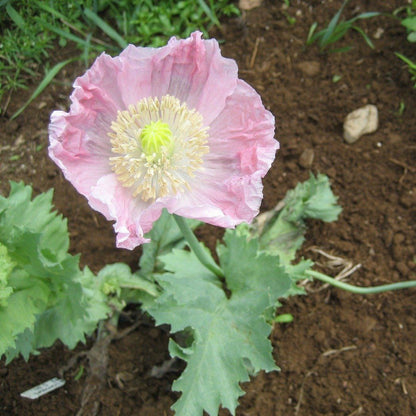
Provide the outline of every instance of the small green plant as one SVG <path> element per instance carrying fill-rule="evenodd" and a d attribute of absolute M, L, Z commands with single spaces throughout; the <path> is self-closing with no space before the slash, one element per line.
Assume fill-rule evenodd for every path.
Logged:
<path fill-rule="evenodd" d="M 401 22 L 403 26 L 405 26 L 408 31 L 408 35 L 407 37 L 408 41 L 413 43 L 416 42 L 416 14 L 414 15 L 409 17 L 405 19 Z"/>
<path fill-rule="evenodd" d="M 412 3 L 409 5 L 398 9 L 392 14 L 397 17 L 402 14 L 403 10 L 405 13 L 401 20 L 401 24 L 406 27 L 407 33 L 407 40 L 412 43 L 416 42 L 416 0 L 412 0 Z M 411 76 L 411 80 L 413 83 L 414 88 L 416 88 L 416 63 L 406 56 L 400 53 L 396 52 L 395 55 L 407 64 L 408 70 Z"/>
<path fill-rule="evenodd" d="M 334 74 L 332 78 L 332 82 L 335 83 L 339 82 L 342 78 L 342 75 Z"/>
<path fill-rule="evenodd" d="M 407 39 L 410 43 L 416 42 L 416 0 L 412 0 L 411 4 L 397 9 L 392 14 L 397 17 L 404 12 L 404 17 L 401 18 L 401 23 L 407 30 Z"/>
<path fill-rule="evenodd" d="M 414 88 L 416 88 L 416 62 L 414 62 L 405 56 L 399 53 L 395 52 L 395 55 L 401 59 L 401 60 L 407 64 L 408 70 L 411 76 L 411 79 L 414 85 Z"/>
<path fill-rule="evenodd" d="M 334 16 L 326 28 L 316 32 L 318 24 L 316 21 L 311 25 L 306 42 L 308 46 L 316 42 L 318 43 L 321 51 L 327 50 L 329 46 L 341 39 L 350 29 L 357 31 L 364 39 L 367 44 L 372 48 L 375 48 L 371 40 L 361 28 L 355 25 L 355 21 L 370 18 L 380 15 L 380 12 L 370 12 L 362 13 L 346 21 L 340 19 L 342 13 L 349 0 L 345 0 L 339 10 Z M 345 47 L 329 50 L 329 52 L 345 52 L 351 49 L 350 45 Z"/>
<path fill-rule="evenodd" d="M 296 18 L 291 16 L 286 12 L 283 12 L 283 13 L 286 18 L 286 19 L 290 25 L 294 25 L 296 22 Z"/>
<path fill-rule="evenodd" d="M 399 104 L 398 108 L 395 114 L 399 117 L 401 117 L 403 114 L 406 108 L 405 102 L 402 99 Z"/>
<path fill-rule="evenodd" d="M 151 297 L 158 294 L 155 285 L 139 275 L 131 273 L 130 269 L 126 264 L 120 263 L 105 266 L 96 276 L 86 267 L 80 270 L 79 257 L 68 254 L 69 238 L 66 220 L 53 211 L 52 198 L 52 191 L 41 194 L 32 199 L 32 188 L 21 183 L 11 182 L 11 190 L 7 198 L 0 195 L 0 358 L 5 354 L 7 363 L 20 354 L 27 360 L 31 354 L 36 354 L 38 349 L 51 346 L 58 338 L 70 348 L 74 348 L 79 341 L 85 342 L 85 335 L 91 334 L 97 327 L 99 321 L 117 316 L 128 300 L 132 300 L 141 291 Z M 127 292 L 126 288 L 135 289 Z"/>

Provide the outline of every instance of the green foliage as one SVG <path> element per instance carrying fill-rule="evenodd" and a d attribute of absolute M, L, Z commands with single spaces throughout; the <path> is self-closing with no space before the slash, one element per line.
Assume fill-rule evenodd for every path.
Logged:
<path fill-rule="evenodd" d="M 193 335 L 191 344 L 181 345 L 171 340 L 170 345 L 170 354 L 178 356 L 187 362 L 187 368 L 173 386 L 173 390 L 182 392 L 181 397 L 173 407 L 178 416 L 202 416 L 204 410 L 210 415 L 217 415 L 219 406 L 227 407 L 233 415 L 238 402 L 238 398 L 243 392 L 239 385 L 261 370 L 270 371 L 277 369 L 272 356 L 272 347 L 268 337 L 271 331 L 271 326 L 266 320 L 267 311 L 275 306 L 278 298 L 285 296 L 291 285 L 291 279 L 279 265 L 277 257 L 260 252 L 256 240 L 248 240 L 246 235 L 235 230 L 226 232 L 224 239 L 225 244 L 218 247 L 218 256 L 226 277 L 224 281 L 231 295 L 227 296 L 218 277 L 202 266 L 192 252 L 176 249 L 161 258 L 168 272 L 158 276 L 158 281 L 163 290 L 161 295 L 148 310 L 156 320 L 157 324 L 170 323 L 173 333 L 191 329 Z"/>
<path fill-rule="evenodd" d="M 207 34 L 207 30 L 212 24 L 219 25 L 218 17 L 226 15 L 239 14 L 238 9 L 228 0 L 212 1 L 196 0 L 184 0 L 180 1 L 166 0 L 157 1 L 151 0 L 124 0 L 119 2 L 109 2 L 109 9 L 119 31 L 127 42 L 145 45 L 160 46 L 166 43 L 166 40 L 172 36 L 187 37 L 192 31 L 199 29 Z"/>
<path fill-rule="evenodd" d="M 0 108 L 7 105 L 7 95 L 18 88 L 26 88 L 28 82 L 37 76 L 41 66 L 45 68 L 45 76 L 43 82 L 50 81 L 56 74 L 53 70 L 59 65 L 63 66 L 63 62 L 57 64 L 51 69 L 53 63 L 49 52 L 57 42 L 63 48 L 69 41 L 74 43 L 83 51 L 78 58 L 84 60 L 87 65 L 90 58 L 105 50 L 116 53 L 130 43 L 146 46 L 159 46 L 166 43 L 170 36 L 186 37 L 191 32 L 198 29 L 206 33 L 210 26 L 214 24 L 219 25 L 218 18 L 225 15 L 238 14 L 238 9 L 228 0 L 213 1 L 189 0 L 176 1 L 172 0 L 121 0 L 81 0 L 77 1 L 51 0 L 47 2 L 39 0 L 2 0 L 0 4 L 0 28 L 2 35 L 0 46 Z"/>
<path fill-rule="evenodd" d="M 413 15 L 409 17 L 402 20 L 401 23 L 404 27 L 405 26 L 408 31 L 407 41 L 412 42 L 412 43 L 416 42 L 416 15 Z"/>
<path fill-rule="evenodd" d="M 399 18 L 402 25 L 406 27 L 407 33 L 407 40 L 412 43 L 416 41 L 416 1 L 412 0 L 412 1 L 409 5 L 401 7 L 397 9 L 393 12 L 393 15 Z"/>
<path fill-rule="evenodd" d="M 293 283 L 289 295 L 304 294 L 303 288 L 297 286 L 297 281 L 311 278 L 306 272 L 314 266 L 311 260 L 301 260 L 296 264 L 292 264 L 295 259 L 297 251 L 302 247 L 306 230 L 306 220 L 310 218 L 330 222 L 336 220 L 341 211 L 341 207 L 337 205 L 337 199 L 332 192 L 329 181 L 327 176 L 320 174 L 315 177 L 312 173 L 309 179 L 303 183 L 299 183 L 295 189 L 288 191 L 284 199 L 276 208 L 257 217 L 253 224 L 247 230 L 251 237 L 258 239 L 260 249 L 269 254 L 278 256 L 279 262 L 291 277 Z M 271 320 L 275 319 L 272 313 Z"/>
<path fill-rule="evenodd" d="M 122 309 L 129 302 L 141 303 L 143 309 L 152 315 L 158 324 L 169 324 L 173 333 L 180 333 L 169 345 L 170 354 L 186 361 L 187 367 L 172 388 L 182 394 L 173 407 L 178 416 L 202 416 L 204 411 L 213 416 L 217 415 L 220 407 L 227 407 L 233 415 L 243 392 L 239 384 L 261 371 L 278 370 L 273 358 L 269 336 L 274 322 L 290 322 L 294 317 L 275 314 L 279 299 L 300 293 L 295 281 L 305 278 L 313 262 L 303 260 L 296 264 L 291 264 L 304 239 L 306 217 L 332 221 L 338 217 L 340 210 L 330 189 L 328 178 L 323 175 L 311 178 L 288 192 L 282 204 L 251 227 L 247 225 L 226 232 L 216 251 L 222 273 L 203 265 L 196 255 L 200 249 L 208 260 L 214 262 L 208 249 L 198 242 L 189 240 L 194 251 L 187 250 L 180 230 L 187 225 L 192 228 L 198 225 L 197 221 L 178 222 L 164 210 L 150 233 L 151 243 L 144 246 L 139 274 L 132 274 L 128 266 L 120 263 L 106 266 L 96 276 L 87 268 L 80 270 L 77 257 L 68 254 L 69 239 L 65 220 L 52 211 L 52 191 L 31 199 L 31 187 L 12 183 L 9 198 L 0 197 L 0 355 L 5 354 L 8 362 L 20 353 L 26 358 L 40 348 L 51 346 L 58 338 L 71 349 L 93 331 L 99 321 Z"/>
<path fill-rule="evenodd" d="M 411 4 L 402 8 L 398 9 L 392 14 L 396 16 L 401 15 L 403 11 L 405 12 L 404 16 L 400 19 L 402 26 L 406 27 L 407 33 L 407 40 L 412 43 L 416 43 L 416 1 L 413 0 Z M 412 60 L 404 55 L 396 52 L 396 56 L 406 63 L 409 73 L 410 73 L 414 88 L 416 88 L 416 63 Z"/>
<path fill-rule="evenodd" d="M 31 188 L 20 183 L 12 183 L 9 198 L 0 197 L 0 242 L 3 247 L 3 259 L 9 258 L 14 267 L 7 272 L 7 285 L 13 290 L 0 307 L 0 356 L 6 354 L 8 361 L 21 352 L 27 358 L 30 350 L 50 345 L 58 338 L 71 347 L 84 338 L 84 332 L 89 333 L 93 328 L 92 323 L 85 314 L 88 304 L 82 293 L 82 282 L 88 275 L 90 271 L 81 272 L 78 265 L 78 258 L 68 254 L 69 241 L 66 226 L 66 221 L 51 210 L 52 192 L 45 193 L 31 200 Z M 104 307 L 99 314 L 101 320 L 108 312 Z M 5 256 L 4 248 L 8 249 Z"/>
<path fill-rule="evenodd" d="M 296 285 L 297 280 L 309 278 L 307 273 L 314 263 L 308 260 L 302 260 L 296 264 L 291 264 L 304 240 L 307 218 L 334 221 L 341 211 L 331 190 L 328 179 L 325 175 L 311 176 L 308 180 L 287 193 L 283 203 L 270 212 L 262 214 L 252 226 L 242 225 L 233 230 L 227 230 L 223 239 L 224 243 L 217 246 L 216 252 L 224 279 L 220 278 L 212 271 L 202 264 L 195 254 L 198 250 L 186 251 L 177 225 L 171 216 L 164 212 L 149 234 L 152 242 L 144 246 L 144 252 L 140 263 L 142 274 L 152 274 L 161 289 L 160 295 L 143 302 L 143 308 L 154 317 L 157 324 L 169 324 L 173 333 L 179 333 L 175 340 L 171 339 L 169 346 L 171 356 L 176 356 L 187 362 L 187 366 L 180 378 L 173 383 L 173 389 L 182 393 L 174 408 L 177 416 L 200 416 L 205 410 L 210 416 L 217 415 L 220 406 L 228 408 L 233 415 L 239 398 L 243 393 L 239 384 L 246 381 L 261 370 L 270 371 L 277 369 L 272 357 L 272 347 L 268 339 L 274 322 L 290 322 L 294 317 L 287 315 L 275 316 L 281 298 L 303 293 Z M 197 243 L 212 261 L 211 253 L 201 243 Z"/>
<path fill-rule="evenodd" d="M 381 14 L 377 12 L 372 12 L 362 13 L 348 20 L 340 20 L 341 15 L 345 7 L 349 0 L 344 0 L 344 1 L 341 7 L 331 20 L 327 27 L 315 33 L 318 24 L 316 22 L 311 25 L 306 42 L 307 46 L 317 42 L 321 51 L 327 50 L 328 47 L 342 38 L 350 29 L 357 31 L 364 39 L 367 44 L 372 48 L 375 48 L 371 40 L 361 28 L 355 25 L 355 21 L 359 20 L 371 18 Z M 346 52 L 352 48 L 349 46 L 343 48 L 333 49 L 328 52 Z"/>
<path fill-rule="evenodd" d="M 299 183 L 294 189 L 287 192 L 282 204 L 278 205 L 277 209 L 261 215 L 254 224 L 251 231 L 252 235 L 259 238 L 259 243 L 261 248 L 269 253 L 279 255 L 282 263 L 288 265 L 295 259 L 296 253 L 304 242 L 304 235 L 306 231 L 306 225 L 305 220 L 309 218 L 321 220 L 325 222 L 335 221 L 342 210 L 337 204 L 337 199 L 332 192 L 328 177 L 320 173 L 315 177 L 312 173 L 309 179 L 303 183 Z"/>
<path fill-rule="evenodd" d="M 113 312 L 114 308 L 121 308 L 126 304 L 122 297 L 124 288 L 128 287 L 152 297 L 158 293 L 154 284 L 136 275 L 132 275 L 130 269 L 124 264 L 107 265 L 96 277 L 87 267 L 83 271 L 79 267 L 79 257 L 68 254 L 69 242 L 66 220 L 52 211 L 52 191 L 41 194 L 32 200 L 32 188 L 12 181 L 9 197 L 0 197 L 0 358 L 4 353 L 8 362 L 21 353 L 25 359 L 40 348 L 51 346 L 58 338 L 70 348 L 74 348 L 79 341 L 85 342 L 85 335 L 95 330 L 97 323 Z"/>

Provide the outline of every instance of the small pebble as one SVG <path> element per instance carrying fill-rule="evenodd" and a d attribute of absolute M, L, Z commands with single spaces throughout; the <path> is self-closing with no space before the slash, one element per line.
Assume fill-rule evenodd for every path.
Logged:
<path fill-rule="evenodd" d="M 373 38 L 377 40 L 381 38 L 384 33 L 384 29 L 380 27 L 379 27 L 373 35 Z"/>
<path fill-rule="evenodd" d="M 376 131 L 378 127 L 379 120 L 378 119 L 378 111 L 376 106 L 369 104 L 354 111 L 347 115 L 344 122 L 344 139 L 350 144 L 355 142 L 361 137 L 366 134 L 372 133 Z"/>
<path fill-rule="evenodd" d="M 250 10 L 257 7 L 261 5 L 262 1 L 263 0 L 240 0 L 239 3 L 239 8 L 242 10 Z"/>
<path fill-rule="evenodd" d="M 305 169 L 311 168 L 311 167 L 313 163 L 315 154 L 313 149 L 307 148 L 309 149 L 305 149 L 300 156 L 299 161 L 300 166 Z"/>

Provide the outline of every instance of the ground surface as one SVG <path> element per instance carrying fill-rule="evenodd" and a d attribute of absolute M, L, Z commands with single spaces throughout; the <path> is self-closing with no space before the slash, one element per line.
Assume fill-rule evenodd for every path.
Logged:
<path fill-rule="evenodd" d="M 343 208 L 340 220 L 330 225 L 311 221 L 303 253 L 322 264 L 321 269 L 334 275 L 338 272 L 327 267 L 325 257 L 309 250 L 314 247 L 362 266 L 348 280 L 356 285 L 374 285 L 415 278 L 416 206 L 416 93 L 411 87 L 407 71 L 394 54 L 395 50 L 415 58 L 401 26 L 391 18 L 381 17 L 361 24 L 372 38 L 379 27 L 385 30 L 379 39 L 374 39 L 376 49 L 372 51 L 356 33 L 349 34 L 339 46 L 354 45 L 354 50 L 343 54 L 319 54 L 316 47 L 303 48 L 310 24 L 327 22 L 339 8 L 341 1 L 296 1 L 286 12 L 277 1 L 265 1 L 263 6 L 248 12 L 243 17 L 225 23 L 222 32 L 216 31 L 215 36 L 226 41 L 222 44 L 223 55 L 237 59 L 241 76 L 261 93 L 265 104 L 277 116 L 276 136 L 281 144 L 277 159 L 266 179 L 263 209 L 271 209 L 297 182 L 307 179 L 310 170 L 327 174 Z M 318 292 L 316 284 L 307 297 L 292 298 L 283 306 L 282 312 L 293 314 L 295 322 L 275 327 L 272 335 L 275 357 L 281 369 L 280 373 L 261 374 L 244 386 L 246 392 L 237 411 L 238 416 L 416 415 L 416 316 L 415 312 L 416 290 L 411 290 L 364 297 L 326 288 Z M 55 205 L 69 220 L 72 253 L 82 253 L 82 262 L 96 271 L 108 262 L 123 261 L 135 267 L 140 249 L 133 252 L 116 249 L 111 225 L 93 211 L 63 178 L 56 166 L 47 157 L 47 126 L 50 112 L 57 108 L 67 109 L 71 81 L 84 70 L 75 65 L 61 74 L 58 80 L 15 121 L 0 118 L 0 192 L 8 194 L 8 179 L 30 182 L 37 193 L 55 187 Z M 145 321 L 137 330 L 110 345 L 109 373 L 99 412 L 100 416 L 129 415 L 151 416 L 172 414 L 169 408 L 176 398 L 169 388 L 178 374 L 169 374 L 161 379 L 149 378 L 148 371 L 168 358 L 166 332 Z M 0 415 L 74 415 L 80 407 L 80 398 L 86 375 L 75 381 L 74 376 L 79 367 L 65 373 L 67 384 L 61 389 L 35 401 L 23 400 L 19 393 L 55 376 L 74 354 L 59 344 L 27 362 L 18 359 L 6 367 L 0 362 Z M 342 140 L 342 121 L 348 113 L 367 103 L 376 104 L 381 122 L 377 132 L 349 145 Z M 367 1 L 350 1 L 345 13 L 350 16 L 354 10 L 391 12 L 401 2 Z M 199 235 L 211 247 L 221 231 L 208 226 Z M 27 99 L 27 93 L 12 96 L 7 115 L 11 114 Z M 303 152 L 315 155 L 310 168 Z M 294 25 L 288 24 L 287 15 L 297 18 Z M 332 80 L 334 74 L 342 77 L 336 84 Z M 406 107 L 401 115 L 398 111 L 402 102 Z M 90 348 L 80 345 L 78 351 Z"/>

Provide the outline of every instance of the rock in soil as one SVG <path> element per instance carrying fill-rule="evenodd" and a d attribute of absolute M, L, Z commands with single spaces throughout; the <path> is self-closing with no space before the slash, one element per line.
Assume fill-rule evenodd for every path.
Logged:
<path fill-rule="evenodd" d="M 344 122 L 344 139 L 350 144 L 355 142 L 362 136 L 366 134 L 372 133 L 376 131 L 378 127 L 378 111 L 376 106 L 369 104 L 352 112 L 348 114 Z"/>

